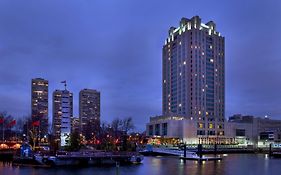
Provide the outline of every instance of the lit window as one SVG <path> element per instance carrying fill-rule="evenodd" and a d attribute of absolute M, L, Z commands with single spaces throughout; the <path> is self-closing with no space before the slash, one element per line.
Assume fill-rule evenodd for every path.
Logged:
<path fill-rule="evenodd" d="M 182 74 L 183 73 L 178 74 L 181 76 Z"/>
<path fill-rule="evenodd" d="M 181 105 L 183 104 L 179 104 L 179 107 L 183 106 Z"/>
<path fill-rule="evenodd" d="M 201 111 L 199 111 L 198 114 L 201 115 Z"/>
<path fill-rule="evenodd" d="M 186 65 L 186 61 L 184 61 L 183 64 Z"/>
<path fill-rule="evenodd" d="M 206 53 L 202 52 L 202 56 L 203 55 Z"/>
<path fill-rule="evenodd" d="M 215 61 L 213 59 L 209 59 L 211 60 L 209 61 L 213 63 Z"/>
<path fill-rule="evenodd" d="M 213 128 L 213 124 L 211 123 L 209 123 L 209 128 L 212 129 Z"/>
<path fill-rule="evenodd" d="M 181 41 L 180 40 L 179 45 L 181 45 Z"/>
<path fill-rule="evenodd" d="M 164 83 L 166 83 L 166 80 L 164 80 Z"/>
<path fill-rule="evenodd" d="M 222 125 L 218 125 L 217 127 L 218 129 L 222 129 Z"/>

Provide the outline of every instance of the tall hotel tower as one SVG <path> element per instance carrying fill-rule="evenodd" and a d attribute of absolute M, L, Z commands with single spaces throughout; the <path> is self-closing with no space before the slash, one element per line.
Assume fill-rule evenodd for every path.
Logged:
<path fill-rule="evenodd" d="M 55 90 L 53 93 L 53 120 L 52 125 L 53 133 L 57 142 L 60 143 L 60 146 L 65 146 L 69 140 L 69 138 L 71 131 L 71 119 L 73 116 L 73 93 L 72 93 L 65 89 L 66 90 Z"/>
<path fill-rule="evenodd" d="M 35 127 L 38 133 L 39 132 L 40 133 L 40 137 L 42 138 L 46 135 L 48 134 L 48 81 L 41 78 L 36 78 L 31 80 L 31 108 L 32 122 L 36 122 L 40 125 Z"/>
<path fill-rule="evenodd" d="M 219 32 L 216 31 L 216 25 L 213 21 L 203 24 L 198 16 L 195 16 L 190 19 L 184 18 L 181 19 L 179 28 L 171 27 L 167 38 L 163 47 L 163 64 L 162 109 L 163 115 L 179 115 L 197 122 L 197 135 L 224 135 L 224 126 L 225 100 L 225 58 L 224 39 Z"/>
<path fill-rule="evenodd" d="M 100 92 L 90 89 L 84 89 L 80 91 L 79 96 L 79 112 L 80 126 L 80 130 L 82 134 L 86 139 L 90 139 L 93 135 L 98 133 L 99 132 L 100 124 Z"/>

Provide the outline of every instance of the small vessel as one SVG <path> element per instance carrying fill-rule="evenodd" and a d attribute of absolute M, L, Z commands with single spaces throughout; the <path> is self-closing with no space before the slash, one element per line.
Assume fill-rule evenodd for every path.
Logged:
<path fill-rule="evenodd" d="M 141 163 L 144 158 L 144 156 L 140 155 L 136 156 L 131 156 L 130 161 L 132 163 L 137 164 Z"/>
<path fill-rule="evenodd" d="M 67 157 L 63 158 L 56 156 L 46 156 L 38 155 L 34 155 L 36 161 L 40 163 L 41 164 L 49 166 L 60 166 L 75 165 L 79 165 L 80 161 L 77 159 L 65 158 Z"/>
<path fill-rule="evenodd" d="M 212 157 L 208 156 L 204 156 L 204 155 L 200 157 L 197 153 L 196 155 L 196 152 L 188 152 L 187 151 L 186 156 L 180 156 L 180 159 L 186 160 L 190 160 L 203 161 L 211 161 L 222 160 L 222 157 L 218 156 Z"/>
<path fill-rule="evenodd" d="M 35 157 L 15 157 L 13 161 L 12 160 L 12 165 L 15 166 L 22 166 L 37 167 L 50 167 L 50 166 L 46 164 L 41 162 L 41 161 L 36 160 Z"/>
<path fill-rule="evenodd" d="M 271 155 L 273 158 L 281 158 L 281 152 L 272 152 Z"/>

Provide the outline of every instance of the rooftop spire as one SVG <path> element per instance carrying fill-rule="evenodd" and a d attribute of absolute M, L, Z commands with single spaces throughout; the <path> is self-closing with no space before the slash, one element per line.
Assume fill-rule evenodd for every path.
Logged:
<path fill-rule="evenodd" d="M 66 90 L 67 85 L 66 80 L 60 82 L 63 83 L 66 91 L 67 89 Z"/>

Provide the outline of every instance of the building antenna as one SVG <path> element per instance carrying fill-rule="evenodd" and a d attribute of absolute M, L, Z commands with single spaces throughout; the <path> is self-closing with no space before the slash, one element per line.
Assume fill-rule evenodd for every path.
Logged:
<path fill-rule="evenodd" d="M 66 80 L 60 82 L 63 83 L 65 88 L 65 91 L 67 86 Z"/>

